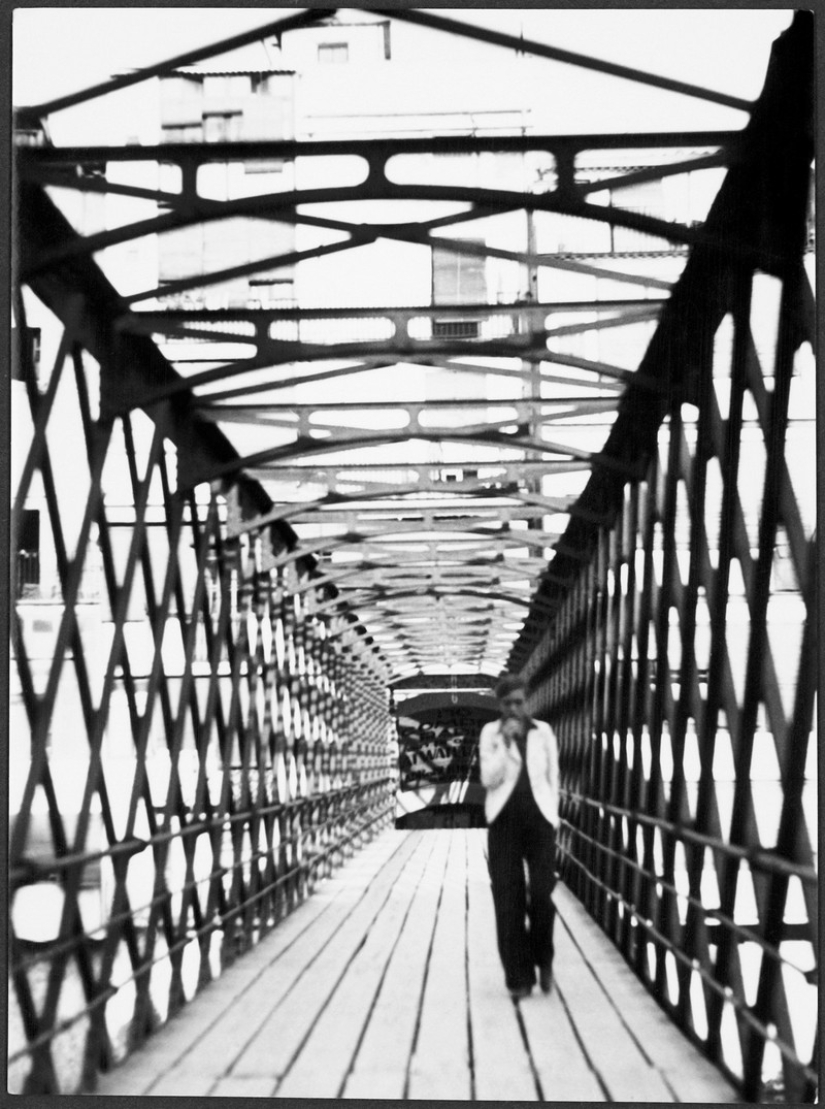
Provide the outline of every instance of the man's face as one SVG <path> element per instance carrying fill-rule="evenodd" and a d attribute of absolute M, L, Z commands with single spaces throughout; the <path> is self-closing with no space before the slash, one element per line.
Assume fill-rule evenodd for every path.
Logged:
<path fill-rule="evenodd" d="M 527 717 L 526 699 L 524 691 L 519 689 L 512 692 L 500 699 L 499 704 L 501 715 L 503 720 L 511 720 L 524 721 Z"/>

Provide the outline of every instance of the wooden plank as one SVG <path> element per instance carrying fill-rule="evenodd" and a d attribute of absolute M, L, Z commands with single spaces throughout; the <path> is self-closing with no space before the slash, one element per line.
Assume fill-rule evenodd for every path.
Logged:
<path fill-rule="evenodd" d="M 468 1100 L 471 1096 L 469 1042 L 467 1022 L 466 940 L 466 835 L 459 830 L 446 831 L 431 833 L 450 837 L 450 848 L 427 971 L 419 1030 L 410 1064 L 408 1098 L 432 1100 Z"/>
<path fill-rule="evenodd" d="M 398 1100 L 404 1099 L 409 1063 L 420 1011 L 428 955 L 431 945 L 438 902 L 443 887 L 450 840 L 448 836 L 421 832 L 413 834 L 426 836 L 431 846 L 432 854 L 419 886 L 397 945 L 390 962 L 350 1075 L 347 1079 L 342 1096 L 346 1098 L 387 1098 Z"/>
<path fill-rule="evenodd" d="M 150 1087 L 153 1096 L 176 1097 L 180 1096 L 199 1097 L 209 1096 L 215 1083 L 215 1077 L 210 1074 L 180 1073 L 172 1069 L 161 1077 L 160 1081 Z"/>
<path fill-rule="evenodd" d="M 381 869 L 362 897 L 341 923 L 324 947 L 314 953 L 308 962 L 304 951 L 300 959 L 290 958 L 293 952 L 287 951 L 279 962 L 286 967 L 292 984 L 282 1000 L 248 1043 L 228 1073 L 232 1076 L 268 1075 L 278 1079 L 285 1074 L 325 1005 L 327 999 L 365 938 L 389 891 L 402 870 L 417 841 L 404 833 L 395 833 L 402 838 L 401 847 Z"/>
<path fill-rule="evenodd" d="M 400 1087 L 403 1091 L 406 1081 L 406 1067 L 399 1070 L 394 1067 L 388 1070 L 372 1069 L 365 1069 L 351 1073 L 348 1077 L 342 1097 L 347 1099 L 370 1100 L 389 1100 L 398 1101 L 403 1099 L 398 1092 L 400 1081 Z"/>
<path fill-rule="evenodd" d="M 415 850 L 389 890 L 387 898 L 370 927 L 364 943 L 347 967 L 344 977 L 335 989 L 292 1065 L 277 1089 L 277 1097 L 338 1097 L 344 1085 L 382 980 L 395 947 L 420 880 L 431 855 L 432 843 L 420 836 L 414 837 Z"/>
<path fill-rule="evenodd" d="M 554 971 L 555 985 L 592 1067 L 609 1093 L 609 1100 L 625 1102 L 672 1102 L 675 1098 L 660 1074 L 645 1058 L 596 978 L 581 956 L 570 935 L 568 922 L 562 914 L 556 925 Z"/>
<path fill-rule="evenodd" d="M 629 967 L 616 947 L 612 944 L 569 890 L 562 888 L 558 891 L 557 901 L 572 930 L 576 943 L 647 1055 L 674 1091 L 679 1101 L 690 1103 L 737 1103 L 740 1099 L 737 1091 L 701 1052 L 690 1042 L 657 1004 Z"/>
<path fill-rule="evenodd" d="M 591 1066 L 571 1025 L 569 1016 L 558 991 L 555 987 L 550 996 L 538 995 L 519 1005 L 529 1044 L 532 1061 L 540 1084 L 543 1101 L 581 1101 L 595 1103 L 606 1101 L 606 1094 Z"/>
<path fill-rule="evenodd" d="M 216 1078 L 227 1068 L 235 1050 L 239 1050 L 277 1003 L 284 967 L 277 965 L 286 950 L 306 948 L 305 958 L 311 958 L 318 944 L 339 926 L 340 914 L 360 898 L 379 870 L 403 845 L 397 834 L 388 829 L 369 843 L 331 877 L 321 882 L 315 892 L 256 946 L 224 971 L 220 978 L 208 986 L 124 1062 L 99 1080 L 96 1093 L 140 1095 L 166 1091 L 165 1076 L 174 1073 Z M 239 1020 L 235 1006 L 243 1007 L 243 1018 Z M 177 1081 L 170 1078 L 170 1097 Z"/>
<path fill-rule="evenodd" d="M 223 1078 L 212 1088 L 210 1096 L 217 1097 L 248 1098 L 263 1098 L 273 1096 L 274 1083 L 271 1079 L 263 1077 L 253 1078 Z"/>
<path fill-rule="evenodd" d="M 518 1010 L 509 997 L 497 948 L 495 916 L 484 848 L 485 832 L 474 832 L 467 835 L 468 861 L 468 957 L 469 1003 L 475 1100 L 534 1101 L 538 1099 L 538 1092 L 518 1017 Z M 524 1004 L 523 1011 L 531 1005 L 532 999 Z"/>

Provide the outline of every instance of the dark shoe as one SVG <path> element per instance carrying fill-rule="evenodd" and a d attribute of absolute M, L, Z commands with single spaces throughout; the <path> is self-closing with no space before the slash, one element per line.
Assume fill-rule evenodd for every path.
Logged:
<path fill-rule="evenodd" d="M 541 990 L 545 994 L 551 993 L 553 982 L 552 969 L 552 965 L 540 969 L 539 974 L 539 981 Z"/>
<path fill-rule="evenodd" d="M 511 998 L 516 1001 L 529 997 L 532 991 L 532 986 L 524 986 L 510 989 Z"/>

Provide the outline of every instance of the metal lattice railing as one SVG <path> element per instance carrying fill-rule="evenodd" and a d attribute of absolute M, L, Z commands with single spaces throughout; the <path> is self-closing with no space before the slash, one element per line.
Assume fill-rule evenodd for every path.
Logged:
<path fill-rule="evenodd" d="M 23 573 L 12 616 L 10 909 L 11 929 L 10 1088 L 17 1092 L 72 1092 L 93 1085 L 95 1072 L 115 1062 L 301 901 L 316 880 L 392 818 L 395 775 L 386 679 L 355 626 L 336 615 L 327 592 L 312 588 L 311 567 L 271 568 L 279 535 L 238 533 L 246 491 L 238 486 L 178 488 L 186 446 L 173 444 L 162 414 L 112 417 L 103 412 L 106 375 L 118 374 L 118 357 L 97 363 L 68 323 L 52 366 L 39 371 L 23 343 L 15 386 L 15 527 L 25 512 L 39 512 L 40 564 L 36 585 Z M 26 328 L 23 296 L 15 304 L 16 326 Z"/>
<path fill-rule="evenodd" d="M 565 877 L 665 1008 L 735 1081 L 747 1100 L 810 1101 L 815 1097 L 818 948 L 814 708 L 818 674 L 815 520 L 813 303 L 803 259 L 804 219 L 810 159 L 809 99 L 810 51 L 799 19 L 778 50 L 750 134 L 749 156 L 730 172 L 707 227 L 731 236 L 730 251 L 695 250 L 629 393 L 611 446 L 640 464 L 639 478 L 622 488 L 595 479 L 583 499 L 606 514 L 600 529 L 570 528 L 569 547 L 579 543 L 579 561 L 570 556 L 568 585 L 557 592 L 557 618 L 537 640 L 527 665 L 536 711 L 554 722 L 561 740 L 563 787 L 562 869 Z"/>

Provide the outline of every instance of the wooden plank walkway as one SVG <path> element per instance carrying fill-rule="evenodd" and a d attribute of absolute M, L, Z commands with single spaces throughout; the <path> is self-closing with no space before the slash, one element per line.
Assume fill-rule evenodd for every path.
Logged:
<path fill-rule="evenodd" d="M 556 985 L 548 997 L 538 992 L 515 1005 L 506 992 L 497 952 L 483 830 L 387 831 L 366 846 L 251 952 L 241 958 L 133 1055 L 99 1082 L 97 1094 L 116 1095 L 530 1101 L 583 1101 L 735 1103 L 737 1093 L 670 1023 L 580 905 L 563 886 L 556 889 Z"/>

